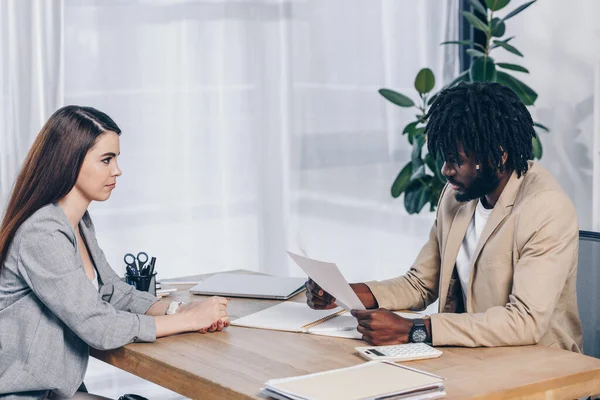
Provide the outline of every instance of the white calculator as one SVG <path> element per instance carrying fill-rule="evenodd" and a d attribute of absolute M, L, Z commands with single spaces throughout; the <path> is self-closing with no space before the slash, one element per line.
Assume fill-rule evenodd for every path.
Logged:
<path fill-rule="evenodd" d="M 359 354 L 368 360 L 385 360 L 394 362 L 401 361 L 407 361 L 434 358 L 439 357 L 443 352 L 423 343 L 408 343 L 404 344 L 383 346 L 377 346 L 355 347 Z"/>

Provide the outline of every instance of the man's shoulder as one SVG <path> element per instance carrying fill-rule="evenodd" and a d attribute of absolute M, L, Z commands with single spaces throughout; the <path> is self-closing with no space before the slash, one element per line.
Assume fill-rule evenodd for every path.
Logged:
<path fill-rule="evenodd" d="M 514 206 L 513 211 L 517 210 L 526 204 L 550 204 L 556 207 L 565 207 L 574 212 L 574 206 L 570 198 L 564 191 L 554 176 L 545 168 L 540 164 L 536 162 L 530 161 L 528 170 L 526 174 L 522 175 L 519 179 L 518 191 L 514 199 Z M 454 193 L 450 185 L 446 184 L 440 197 L 438 212 L 438 216 L 454 216 L 460 207 L 466 204 L 455 199 Z M 515 175 L 512 179 L 517 179 Z M 509 204 L 513 204 L 511 200 Z"/>
<path fill-rule="evenodd" d="M 521 177 L 522 181 L 517 195 L 515 199 L 515 207 L 522 205 L 541 202 L 544 203 L 558 204 L 565 206 L 574 207 L 570 198 L 564 191 L 555 177 L 545 168 L 540 164 L 536 162 L 531 162 L 529 170 L 525 175 Z"/>

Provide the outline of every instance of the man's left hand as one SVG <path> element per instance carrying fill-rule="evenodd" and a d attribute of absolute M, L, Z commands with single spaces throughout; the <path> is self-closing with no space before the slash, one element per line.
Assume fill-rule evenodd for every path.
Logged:
<path fill-rule="evenodd" d="M 373 310 L 352 310 L 352 315 L 357 318 L 358 322 L 357 330 L 363 335 L 362 339 L 370 344 L 378 346 L 383 345 L 401 344 L 409 342 L 409 334 L 413 325 L 413 321 L 402 317 L 386 309 L 381 308 Z"/>

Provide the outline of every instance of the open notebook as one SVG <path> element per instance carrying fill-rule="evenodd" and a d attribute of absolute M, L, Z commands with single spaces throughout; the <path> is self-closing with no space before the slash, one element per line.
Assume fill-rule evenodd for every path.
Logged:
<path fill-rule="evenodd" d="M 314 310 L 308 307 L 307 303 L 292 302 L 288 301 L 238 319 L 231 322 L 231 325 L 254 328 L 306 333 L 354 339 L 361 339 L 362 335 L 356 330 L 357 320 L 345 310 L 339 307 L 331 310 Z M 396 313 L 407 318 L 418 318 L 423 316 L 415 313 Z"/>
<path fill-rule="evenodd" d="M 415 369 L 385 361 L 372 361 L 355 366 L 300 376 L 280 379 L 273 379 L 266 382 L 262 392 L 267 395 L 277 399 L 290 400 L 371 400 L 384 399 L 388 400 L 411 399 L 437 399 L 445 396 L 445 391 L 443 383 L 444 378 Z"/>

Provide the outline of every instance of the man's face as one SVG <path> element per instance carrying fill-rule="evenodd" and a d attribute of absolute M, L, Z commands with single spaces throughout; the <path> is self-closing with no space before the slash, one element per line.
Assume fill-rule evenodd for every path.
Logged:
<path fill-rule="evenodd" d="M 452 186 L 455 191 L 455 197 L 457 201 L 464 202 L 483 197 L 496 189 L 500 181 L 497 171 L 485 163 L 478 163 L 473 155 L 467 155 L 462 148 L 459 144 L 458 152 L 459 160 L 446 160 L 443 165 L 441 171 L 442 174 Z"/>

